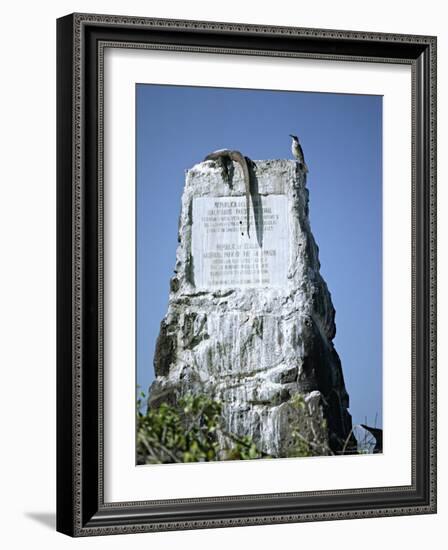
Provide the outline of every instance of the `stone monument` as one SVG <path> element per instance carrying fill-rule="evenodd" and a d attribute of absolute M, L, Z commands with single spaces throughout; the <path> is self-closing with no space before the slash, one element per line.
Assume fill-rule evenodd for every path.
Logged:
<path fill-rule="evenodd" d="M 300 163 L 290 160 L 250 161 L 250 208 L 247 210 L 243 172 L 235 162 L 228 173 L 218 161 L 208 160 L 194 166 L 186 172 L 186 181 L 182 199 L 175 270 L 171 280 L 168 311 L 161 324 L 154 360 L 156 378 L 150 389 L 149 406 L 154 407 L 165 401 L 172 404 L 185 393 L 206 394 L 221 402 L 226 429 L 240 437 L 250 435 L 260 450 L 273 456 L 289 456 L 291 415 L 302 416 L 303 435 L 322 455 L 341 451 L 350 433 L 352 424 L 340 360 L 332 342 L 335 335 L 335 313 L 327 286 L 319 271 L 318 249 L 310 229 L 306 175 Z M 296 396 L 303 397 L 303 414 L 290 406 Z"/>

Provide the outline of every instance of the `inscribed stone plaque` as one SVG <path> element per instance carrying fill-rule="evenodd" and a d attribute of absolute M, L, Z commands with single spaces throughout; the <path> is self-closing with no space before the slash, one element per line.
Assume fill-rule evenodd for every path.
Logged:
<path fill-rule="evenodd" d="M 289 237 L 287 199 L 285 195 L 258 196 L 255 208 L 251 200 L 250 211 L 250 231 L 247 235 L 246 210 L 246 198 L 242 196 L 236 197 L 199 197 L 193 199 L 192 218 L 192 250 L 194 283 L 197 288 L 205 288 L 278 286 L 285 286 L 287 281 Z"/>

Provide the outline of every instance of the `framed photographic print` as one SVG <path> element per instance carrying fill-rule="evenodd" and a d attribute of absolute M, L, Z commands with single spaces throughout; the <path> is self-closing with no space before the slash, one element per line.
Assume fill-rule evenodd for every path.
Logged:
<path fill-rule="evenodd" d="M 81 14 L 58 19 L 58 480 L 57 529 L 76 536 L 431 513 L 436 512 L 436 37 Z"/>

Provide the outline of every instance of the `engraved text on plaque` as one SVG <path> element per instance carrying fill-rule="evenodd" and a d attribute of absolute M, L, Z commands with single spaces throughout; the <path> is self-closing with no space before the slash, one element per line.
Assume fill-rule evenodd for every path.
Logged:
<path fill-rule="evenodd" d="M 250 236 L 246 233 L 246 197 L 199 197 L 193 199 L 192 220 L 192 253 L 194 280 L 195 286 L 199 288 L 278 286 L 285 286 L 287 279 L 289 235 L 287 205 L 287 198 L 283 195 L 259 196 L 255 206 L 251 200 L 250 213 Z"/>

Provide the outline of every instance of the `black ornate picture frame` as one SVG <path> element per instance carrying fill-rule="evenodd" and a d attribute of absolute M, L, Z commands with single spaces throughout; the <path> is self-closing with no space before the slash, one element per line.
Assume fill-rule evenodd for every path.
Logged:
<path fill-rule="evenodd" d="M 81 536 L 356 518 L 436 513 L 436 37 L 193 21 L 170 20 L 74 13 L 57 21 L 57 160 L 57 255 L 58 328 L 57 371 L 57 530 L 71 536 Z M 151 48 L 161 50 L 328 60 L 407 64 L 412 70 L 412 180 L 412 350 L 412 484 L 407 486 L 283 493 L 152 500 L 149 493 L 146 500 L 134 502 L 104 502 L 103 451 L 104 396 L 103 347 L 104 276 L 103 271 L 104 220 L 103 157 L 103 62 L 104 48 L 112 43 L 121 48 Z"/>

